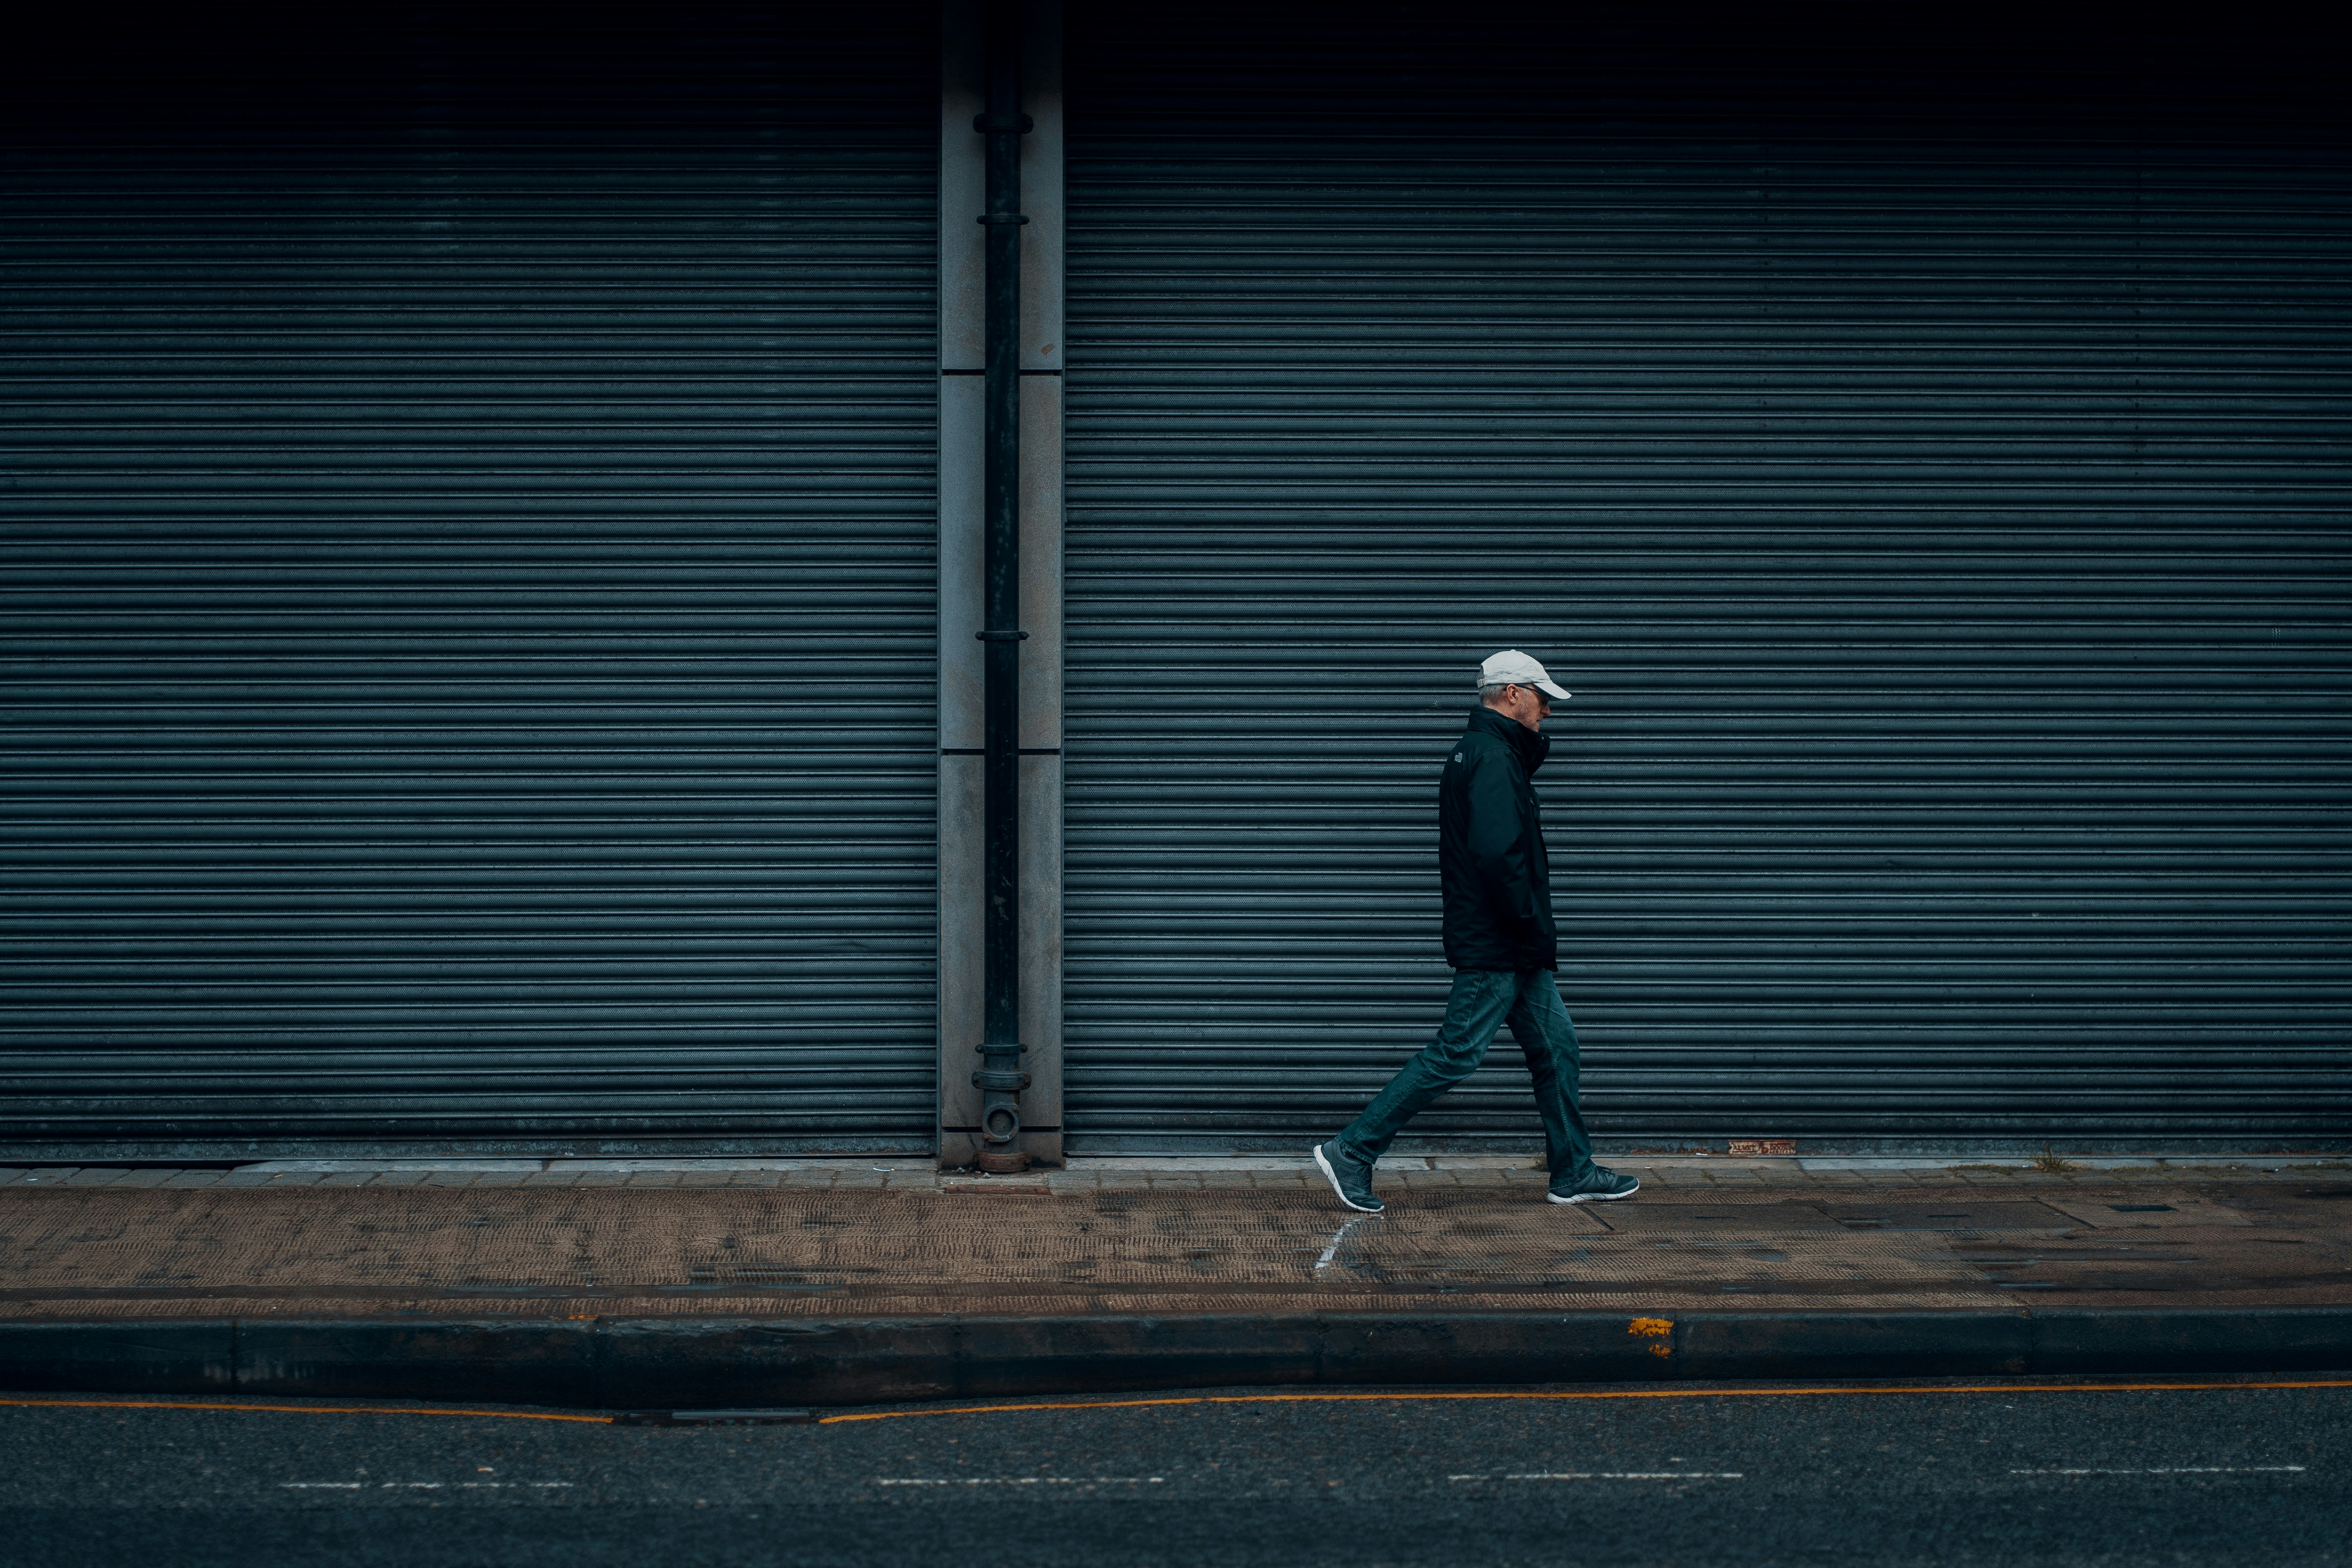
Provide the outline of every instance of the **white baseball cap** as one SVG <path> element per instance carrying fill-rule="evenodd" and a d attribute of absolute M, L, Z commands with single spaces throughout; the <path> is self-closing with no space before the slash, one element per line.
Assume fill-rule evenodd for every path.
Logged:
<path fill-rule="evenodd" d="M 1543 666 L 1530 656 L 1517 649 L 1507 649 L 1490 656 L 1482 664 L 1478 685 L 1482 688 L 1508 685 L 1531 686 L 1553 698 L 1566 700 L 1571 694 L 1552 682 Z"/>

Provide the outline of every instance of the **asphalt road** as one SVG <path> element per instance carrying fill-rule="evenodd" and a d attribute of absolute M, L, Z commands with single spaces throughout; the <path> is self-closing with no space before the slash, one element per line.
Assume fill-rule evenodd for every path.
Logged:
<path fill-rule="evenodd" d="M 388 1405 L 337 1411 L 0 1405 L 0 1564 L 33 1565 L 562 1564 L 1059 1564 L 1948 1563 L 2347 1563 L 2352 1552 L 2352 1387 L 2245 1386 L 2190 1390 L 2015 1386 L 1776 1394 L 1721 1384 L 1718 1392 L 1549 1391 L 1526 1398 L 1234 1394 L 1237 1400 L 943 1413 L 917 1405 L 808 1426 L 663 1428 Z"/>

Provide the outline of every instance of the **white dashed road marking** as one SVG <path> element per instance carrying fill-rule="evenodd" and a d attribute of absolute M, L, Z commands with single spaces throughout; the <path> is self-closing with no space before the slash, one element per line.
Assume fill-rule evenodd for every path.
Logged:
<path fill-rule="evenodd" d="M 1744 1479 L 1744 1472 L 1554 1472 L 1493 1475 L 1469 1474 L 1449 1476 L 1447 1480 L 1454 1482 L 1516 1481 L 1726 1479 Z"/>
<path fill-rule="evenodd" d="M 377 1489 L 553 1489 L 571 1488 L 574 1483 L 557 1481 L 500 1483 L 495 1482 L 448 1483 L 434 1482 L 386 1482 L 374 1484 Z M 371 1483 L 279 1482 L 282 1489 L 362 1489 Z"/>
<path fill-rule="evenodd" d="M 1161 1477 L 1108 1477 L 1080 1478 L 1047 1476 L 1044 1477 L 926 1479 L 877 1478 L 877 1484 L 884 1486 L 941 1487 L 968 1486 L 1073 1485 L 1096 1484 L 1118 1485 L 1160 1484 L 1165 1479 Z"/>
<path fill-rule="evenodd" d="M 2012 1469 L 2010 1473 L 2015 1475 L 2057 1476 L 2125 1475 L 2192 1475 L 2263 1473 L 2304 1473 L 2307 1467 L 2283 1465 L 2258 1467 L 2190 1467 L 2129 1468 L 2056 1468 Z"/>

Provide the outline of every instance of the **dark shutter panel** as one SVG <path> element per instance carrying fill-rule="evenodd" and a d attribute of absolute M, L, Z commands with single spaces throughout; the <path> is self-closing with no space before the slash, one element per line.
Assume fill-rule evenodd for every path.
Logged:
<path fill-rule="evenodd" d="M 7 685 L 0 1135 L 39 1140 L 290 1140 L 722 1138 L 718 1147 L 929 1148 L 933 1143 L 934 614 L 936 17 L 921 6 L 803 15 L 648 12 L 640 26 L 587 13 L 506 33 L 479 8 L 398 7 L 376 33 L 182 39 L 192 51 L 79 120 L 71 90 L 28 114 L 5 166 L 5 566 L 0 566 L 0 662 Z M 103 87 L 119 55 L 64 58 Z"/>
<path fill-rule="evenodd" d="M 1990 12 L 1925 52 L 1841 6 L 1810 33 L 1794 11 L 1409 15 L 1380 6 L 1291 27 L 1277 6 L 1188 23 L 1192 8 L 1079 19 L 1069 56 L 1067 1118 L 1073 1149 L 1294 1147 L 1339 1128 L 1436 1026 L 1448 982 L 1438 945 L 1433 791 L 1486 653 L 1528 648 L 1570 689 L 1542 775 L 1570 1006 L 1585 1043 L 1587 1107 L 1600 1133 L 1648 1142 L 1745 1133 L 1873 1142 L 2043 1136 L 2287 1142 L 2352 1127 L 2346 496 L 2352 491 L 2352 212 L 2344 145 L 2292 119 L 2311 100 L 2234 98 L 2193 58 L 2053 31 Z M 1460 1141 L 1536 1138 L 1524 1071 L 1506 1037 L 1488 1068 L 1415 1128 Z"/>

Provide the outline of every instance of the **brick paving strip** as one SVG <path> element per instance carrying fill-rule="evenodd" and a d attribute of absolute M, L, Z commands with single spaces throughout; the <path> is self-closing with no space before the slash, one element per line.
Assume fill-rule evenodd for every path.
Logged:
<path fill-rule="evenodd" d="M 1646 1184 L 1631 1202 L 1564 1207 L 1542 1202 L 1543 1173 L 1519 1161 L 1418 1160 L 1381 1173 L 1391 1208 L 1376 1218 L 1340 1210 L 1313 1172 L 1296 1160 L 1095 1161 L 1022 1178 L 960 1177 L 906 1162 L 283 1162 L 227 1171 L 59 1169 L 0 1172 L 0 1320 L 436 1314 L 824 1317 L 945 1312 L 1696 1309 L 1744 1304 L 1952 1310 L 2034 1301 L 2154 1307 L 2188 1295 L 2211 1306 L 2352 1303 L 2352 1164 L 2127 1165 L 2055 1175 L 2011 1165 L 1806 1169 L 1794 1161 L 1631 1164 Z"/>
<path fill-rule="evenodd" d="M 1633 1201 L 1565 1208 L 1542 1201 L 1543 1173 L 1513 1158 L 1424 1158 L 1383 1166 L 1384 1215 L 1349 1215 L 1301 1160 L 1091 1160 L 1016 1179 L 955 1175 L 906 1160 L 280 1162 L 230 1170 L 0 1169 L 0 1386 L 241 1388 L 625 1404 L 622 1362 L 668 1357 L 670 1387 L 760 1363 L 772 1387 L 803 1399 L 1403 1377 L 1695 1375 L 1698 1367 L 2015 1368 L 2064 1323 L 2126 1322 L 2145 1343 L 2124 1362 L 2154 1369 L 2241 1364 L 2352 1367 L 2352 1162 L 2335 1158 L 2099 1162 L 2058 1173 L 2019 1164 L 1845 1160 L 1621 1160 L 1645 1183 Z M 1357 1340 L 1398 1347 L 1357 1366 Z"/>

